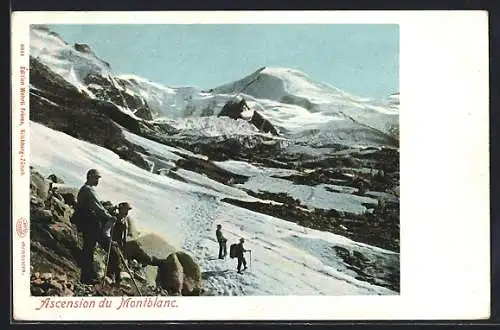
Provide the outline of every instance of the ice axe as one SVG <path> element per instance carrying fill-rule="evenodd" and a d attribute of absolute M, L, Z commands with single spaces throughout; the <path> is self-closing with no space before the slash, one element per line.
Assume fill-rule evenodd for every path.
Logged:
<path fill-rule="evenodd" d="M 249 261 L 249 267 L 251 271 L 252 269 L 252 257 L 251 250 L 248 250 L 249 254 L 249 259 L 250 263 Z"/>
<path fill-rule="evenodd" d="M 105 267 L 103 279 L 102 283 L 104 284 L 104 282 L 107 272 L 109 263 L 111 247 L 112 245 L 112 234 L 114 226 L 114 224 L 113 222 L 110 232 L 110 240 L 108 243 L 108 249 L 107 254 Z"/>
<path fill-rule="evenodd" d="M 125 259 L 125 258 L 121 252 L 120 249 L 117 249 L 118 252 L 120 256 L 121 260 L 127 269 L 128 273 L 129 273 L 134 284 L 140 296 L 142 296 L 142 294 L 137 283 L 134 278 L 134 274 L 130 269 Z"/>

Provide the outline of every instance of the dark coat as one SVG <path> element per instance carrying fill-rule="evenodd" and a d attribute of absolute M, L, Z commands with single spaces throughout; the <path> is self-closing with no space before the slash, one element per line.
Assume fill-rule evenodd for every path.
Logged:
<path fill-rule="evenodd" d="M 92 232 L 97 233 L 98 231 L 102 231 L 104 223 L 110 220 L 114 220 L 114 218 L 106 209 L 99 200 L 93 187 L 85 183 L 80 189 L 77 196 L 77 202 L 75 208 L 75 212 L 73 216 L 74 220 L 73 221 L 78 227 L 78 229 L 84 232 Z"/>
<path fill-rule="evenodd" d="M 245 249 L 242 242 L 241 242 L 237 244 L 236 254 L 237 258 L 243 258 L 244 256 L 244 252 L 249 251 Z"/>
<path fill-rule="evenodd" d="M 219 229 L 217 229 L 216 232 L 216 236 L 217 240 L 219 243 L 223 243 L 227 241 L 227 240 L 223 235 L 221 230 Z"/>

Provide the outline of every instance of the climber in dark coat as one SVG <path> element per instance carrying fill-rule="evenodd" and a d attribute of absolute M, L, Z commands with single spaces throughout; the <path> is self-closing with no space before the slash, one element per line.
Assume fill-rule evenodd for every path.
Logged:
<path fill-rule="evenodd" d="M 76 223 L 83 236 L 83 244 L 81 266 L 81 282 L 88 284 L 96 284 L 99 280 L 96 272 L 94 268 L 94 252 L 98 242 L 106 252 L 109 250 L 109 244 L 113 243 L 110 236 L 105 234 L 105 227 L 111 228 L 116 218 L 107 211 L 100 201 L 94 189 L 98 184 L 101 177 L 100 173 L 95 169 L 90 169 L 87 173 L 87 181 L 80 189 L 78 193 L 76 207 L 72 222 Z M 119 262 L 118 256 L 113 253 L 110 257 L 110 262 L 113 268 Z"/>
<path fill-rule="evenodd" d="M 236 258 L 237 256 L 238 260 L 237 270 L 239 274 L 242 274 L 241 268 L 242 264 L 244 266 L 243 270 L 245 270 L 247 269 L 247 265 L 246 260 L 244 256 L 244 252 L 249 252 L 250 250 L 245 249 L 243 245 L 244 241 L 244 238 L 240 238 L 240 241 L 237 245 Z"/>
<path fill-rule="evenodd" d="M 218 257 L 219 259 L 223 259 L 226 257 L 227 253 L 227 247 L 226 242 L 227 244 L 227 240 L 223 235 L 221 229 L 221 225 L 219 224 L 217 225 L 216 236 L 217 240 L 219 244 L 219 253 Z"/>

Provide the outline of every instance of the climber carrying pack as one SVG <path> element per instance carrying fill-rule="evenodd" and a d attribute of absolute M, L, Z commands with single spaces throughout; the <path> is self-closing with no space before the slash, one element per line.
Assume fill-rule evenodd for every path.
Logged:
<path fill-rule="evenodd" d="M 250 252 L 251 254 L 251 250 L 249 250 L 245 249 L 243 245 L 245 239 L 241 238 L 239 243 L 232 244 L 230 247 L 230 258 L 238 258 L 237 272 L 242 275 L 241 267 L 243 264 L 243 270 L 247 270 L 247 266 L 246 260 L 244 256 L 244 252 Z"/>

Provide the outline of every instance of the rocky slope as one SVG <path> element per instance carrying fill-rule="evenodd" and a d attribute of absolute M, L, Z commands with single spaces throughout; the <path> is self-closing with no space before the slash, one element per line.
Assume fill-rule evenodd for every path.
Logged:
<path fill-rule="evenodd" d="M 124 279 L 120 288 L 112 286 L 111 280 L 105 277 L 102 283 L 94 285 L 85 285 L 80 282 L 80 258 L 83 241 L 81 234 L 69 220 L 74 210 L 67 202 L 75 199 L 76 190 L 62 186 L 56 193 L 50 186 L 58 187 L 53 183 L 60 184 L 61 180 L 47 179 L 31 168 L 30 228 L 31 288 L 31 294 L 37 296 L 77 296 L 100 295 L 199 295 L 204 293 L 200 268 L 189 255 L 184 252 L 176 250 L 160 237 L 150 234 L 143 235 L 128 241 L 124 252 L 129 258 L 129 266 L 133 273 L 135 284 L 128 273 L 122 273 Z M 106 252 L 98 246 L 95 256 L 95 267 L 102 278 L 104 274 Z M 172 291 L 165 278 L 180 275 L 182 279 L 178 291 Z M 169 264 L 163 265 L 162 260 L 176 258 L 180 266 L 174 271 Z M 111 210 L 114 206 L 109 202 L 102 202 Z"/>

